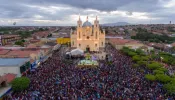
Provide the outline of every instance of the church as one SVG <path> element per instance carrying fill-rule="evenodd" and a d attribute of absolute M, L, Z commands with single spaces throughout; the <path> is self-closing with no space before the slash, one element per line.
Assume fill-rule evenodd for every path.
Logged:
<path fill-rule="evenodd" d="M 94 25 L 93 25 L 88 21 L 88 17 L 87 15 L 87 19 L 82 25 L 82 22 L 79 16 L 79 20 L 77 22 L 77 26 L 76 30 L 71 30 L 71 47 L 73 48 L 77 48 L 82 50 L 85 51 L 89 52 L 90 51 L 96 51 L 96 52 L 104 49 L 105 47 L 105 30 L 103 30 L 100 28 L 99 21 L 97 17 L 96 18 L 94 22 Z"/>

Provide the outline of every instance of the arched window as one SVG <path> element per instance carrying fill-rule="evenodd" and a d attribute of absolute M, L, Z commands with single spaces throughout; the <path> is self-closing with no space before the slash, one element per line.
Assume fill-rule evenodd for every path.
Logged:
<path fill-rule="evenodd" d="M 81 47 L 81 44 L 79 44 L 79 47 Z"/>
<path fill-rule="evenodd" d="M 95 47 L 97 47 L 97 44 L 95 44 Z"/>
<path fill-rule="evenodd" d="M 96 40 L 97 38 L 97 31 L 96 33 Z"/>
<path fill-rule="evenodd" d="M 102 45 L 103 47 L 103 43 L 102 41 Z"/>

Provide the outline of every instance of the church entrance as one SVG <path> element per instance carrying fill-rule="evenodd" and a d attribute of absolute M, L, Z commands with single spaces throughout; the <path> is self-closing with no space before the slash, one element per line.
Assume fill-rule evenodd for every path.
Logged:
<path fill-rule="evenodd" d="M 90 52 L 90 48 L 89 45 L 87 45 L 86 50 L 86 52 Z"/>

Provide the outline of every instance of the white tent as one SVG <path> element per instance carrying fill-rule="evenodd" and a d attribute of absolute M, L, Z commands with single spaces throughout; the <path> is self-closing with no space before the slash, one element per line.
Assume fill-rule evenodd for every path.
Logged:
<path fill-rule="evenodd" d="M 71 55 L 74 56 L 79 55 L 83 55 L 84 53 L 84 51 L 80 49 L 75 49 L 71 51 Z"/>

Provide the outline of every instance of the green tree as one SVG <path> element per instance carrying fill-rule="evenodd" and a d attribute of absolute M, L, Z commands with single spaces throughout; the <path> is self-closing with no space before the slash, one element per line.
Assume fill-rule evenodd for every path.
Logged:
<path fill-rule="evenodd" d="M 164 74 L 164 71 L 158 70 L 154 70 L 154 72 L 153 70 L 154 74 Z"/>
<path fill-rule="evenodd" d="M 166 72 L 169 71 L 165 68 L 161 67 L 161 68 L 156 69 L 160 71 Z"/>
<path fill-rule="evenodd" d="M 147 64 L 147 62 L 145 61 L 137 61 L 137 64 L 140 66 L 146 66 Z"/>
<path fill-rule="evenodd" d="M 132 57 L 132 60 L 136 62 L 141 60 L 139 55 L 136 55 Z"/>
<path fill-rule="evenodd" d="M 133 64 L 134 69 L 135 68 L 139 67 L 139 65 L 137 64 Z"/>
<path fill-rule="evenodd" d="M 173 94 L 175 95 L 175 84 L 169 83 L 166 84 L 162 87 L 167 90 L 168 94 L 174 95 Z"/>
<path fill-rule="evenodd" d="M 137 49 L 136 52 L 138 55 L 145 55 L 144 51 L 140 49 Z"/>
<path fill-rule="evenodd" d="M 12 87 L 13 91 L 17 91 L 17 92 L 27 89 L 29 86 L 30 82 L 29 78 L 25 77 L 17 77 L 19 78 L 15 78 L 12 82 Z"/>
<path fill-rule="evenodd" d="M 145 78 L 150 81 L 155 81 L 156 79 L 157 78 L 153 75 L 151 74 L 147 74 L 146 73 Z"/>
<path fill-rule="evenodd" d="M 147 67 L 152 70 L 154 70 L 162 67 L 163 65 L 157 62 L 154 62 L 150 64 L 149 63 Z"/>
<path fill-rule="evenodd" d="M 132 57 L 133 56 L 138 55 L 134 52 L 130 52 L 132 51 L 128 52 L 128 55 Z"/>
<path fill-rule="evenodd" d="M 21 41 L 16 41 L 15 44 L 16 45 L 24 46 L 24 43 Z"/>
<path fill-rule="evenodd" d="M 22 41 L 21 39 L 21 42 L 25 42 L 24 38 Z"/>
<path fill-rule="evenodd" d="M 149 60 L 149 56 L 141 56 L 141 59 L 145 61 L 148 61 Z"/>
<path fill-rule="evenodd" d="M 168 75 L 160 74 L 156 74 L 156 79 L 161 82 L 163 83 L 167 83 L 171 81 L 171 79 Z"/>

